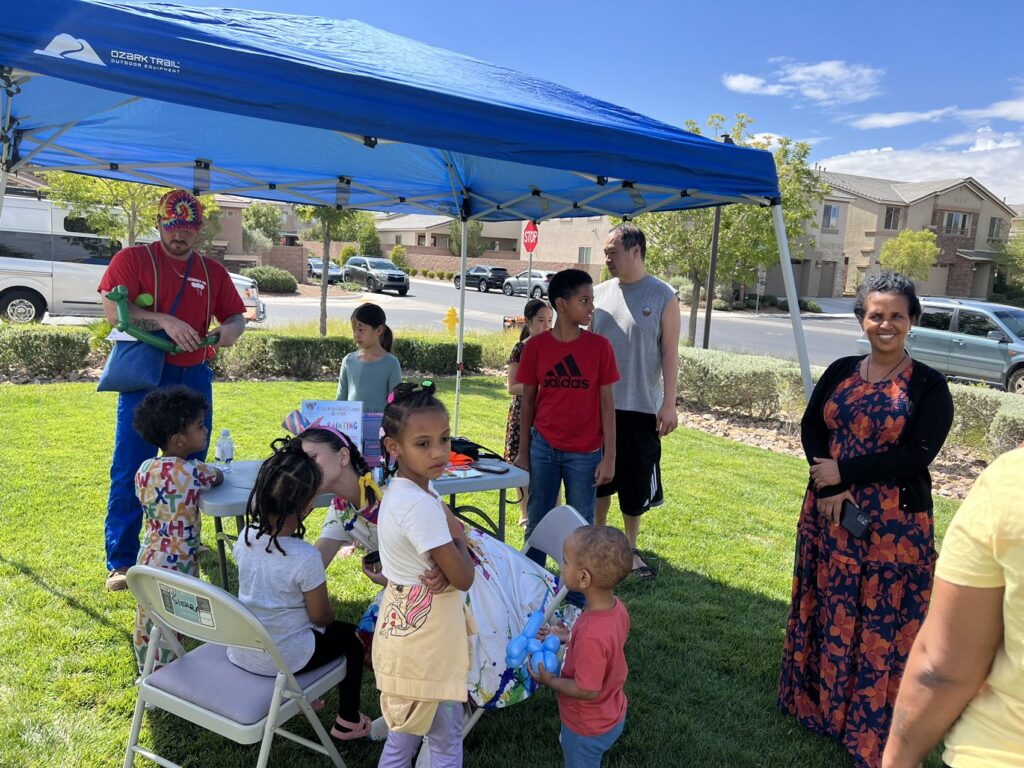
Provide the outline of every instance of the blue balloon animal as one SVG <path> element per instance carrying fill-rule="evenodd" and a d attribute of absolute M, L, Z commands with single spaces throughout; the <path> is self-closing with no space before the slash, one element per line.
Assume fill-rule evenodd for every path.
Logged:
<path fill-rule="evenodd" d="M 543 622 L 543 611 L 539 610 L 530 615 L 523 632 L 511 639 L 506 646 L 506 664 L 511 670 L 525 664 L 527 657 L 534 672 L 538 672 L 540 663 L 550 673 L 557 676 L 560 672 L 559 660 L 557 655 L 560 645 L 559 639 L 554 634 L 549 634 L 542 643 L 536 637 Z"/>

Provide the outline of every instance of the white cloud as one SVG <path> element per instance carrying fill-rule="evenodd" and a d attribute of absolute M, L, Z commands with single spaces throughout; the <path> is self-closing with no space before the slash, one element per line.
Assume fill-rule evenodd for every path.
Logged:
<path fill-rule="evenodd" d="M 959 114 L 966 119 L 973 120 L 1003 119 L 1008 121 L 1024 123 L 1024 95 L 1017 98 L 997 102 L 985 108 L 974 110 L 963 110 Z"/>
<path fill-rule="evenodd" d="M 899 127 L 921 122 L 935 122 L 951 114 L 956 111 L 956 107 L 945 107 L 926 111 L 907 111 L 887 113 L 872 113 L 855 119 L 851 123 L 854 127 L 862 129 L 885 128 Z"/>
<path fill-rule="evenodd" d="M 726 88 L 736 92 L 763 95 L 781 95 L 802 98 L 822 106 L 831 106 L 864 101 L 880 93 L 880 81 L 884 70 L 838 60 L 831 60 L 814 63 L 804 63 L 781 59 L 771 59 L 771 63 L 780 64 L 779 68 L 765 77 L 742 73 L 728 73 L 723 75 L 722 81 Z"/>
<path fill-rule="evenodd" d="M 1024 202 L 1024 146 L 1019 142 L 1011 145 L 984 147 L 977 142 L 965 150 L 934 148 L 896 149 L 892 147 L 870 148 L 817 160 L 818 165 L 829 171 L 908 181 L 921 181 L 971 176 L 995 194 L 1011 203 Z"/>

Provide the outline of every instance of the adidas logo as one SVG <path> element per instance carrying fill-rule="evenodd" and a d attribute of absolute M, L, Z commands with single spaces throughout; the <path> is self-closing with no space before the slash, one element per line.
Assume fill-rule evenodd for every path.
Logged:
<path fill-rule="evenodd" d="M 584 377 L 571 354 L 570 354 L 546 373 L 544 377 L 543 386 L 555 388 L 588 389 L 590 383 L 588 379 Z"/>

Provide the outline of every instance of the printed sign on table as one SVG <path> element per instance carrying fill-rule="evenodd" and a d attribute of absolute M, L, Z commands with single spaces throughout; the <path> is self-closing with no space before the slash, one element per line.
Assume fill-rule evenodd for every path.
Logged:
<path fill-rule="evenodd" d="M 311 422 L 320 419 L 320 423 L 330 426 L 346 434 L 357 446 L 362 445 L 363 435 L 362 401 L 314 400 L 303 400 L 301 406 L 301 413 Z"/>
<path fill-rule="evenodd" d="M 381 465 L 381 449 L 380 430 L 383 417 L 383 413 L 367 413 L 362 416 L 363 429 L 362 452 L 364 458 L 370 468 L 375 468 Z"/>

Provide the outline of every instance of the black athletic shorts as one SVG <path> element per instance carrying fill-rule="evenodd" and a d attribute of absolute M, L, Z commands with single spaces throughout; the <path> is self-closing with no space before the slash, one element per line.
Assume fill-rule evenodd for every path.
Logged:
<path fill-rule="evenodd" d="M 598 487 L 596 493 L 599 498 L 618 494 L 620 510 L 627 516 L 640 516 L 652 507 L 661 505 L 664 501 L 660 470 L 661 440 L 657 432 L 657 415 L 632 411 L 616 410 L 616 462 L 614 479 L 609 483 Z"/>

